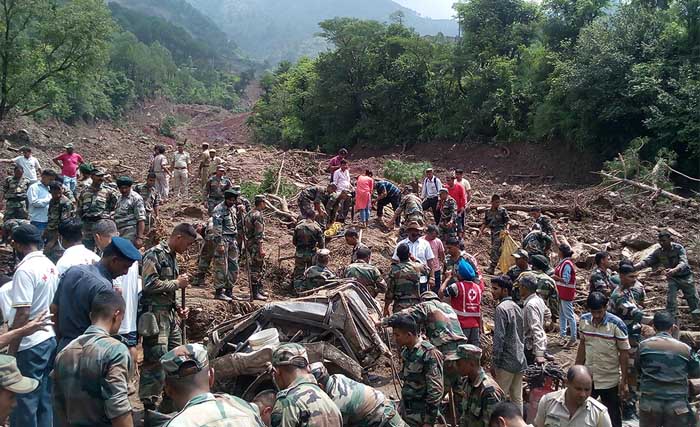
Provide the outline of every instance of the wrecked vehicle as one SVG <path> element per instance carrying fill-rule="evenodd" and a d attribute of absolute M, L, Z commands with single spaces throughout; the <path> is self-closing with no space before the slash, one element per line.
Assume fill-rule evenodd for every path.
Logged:
<path fill-rule="evenodd" d="M 351 281 L 342 281 L 316 289 L 311 295 L 287 301 L 273 302 L 248 315 L 220 324 L 208 332 L 206 343 L 211 363 L 216 373 L 216 389 L 250 400 L 260 391 L 275 388 L 270 373 L 270 361 L 277 342 L 294 342 L 304 345 L 308 351 L 310 362 L 323 361 L 331 373 L 341 373 L 360 382 L 366 377 L 367 370 L 376 364 L 381 356 L 390 351 L 375 327 L 375 322 L 381 318 L 380 307 L 363 286 Z M 251 339 L 255 335 L 268 335 L 271 329 L 276 330 L 274 342 L 261 347 Z"/>

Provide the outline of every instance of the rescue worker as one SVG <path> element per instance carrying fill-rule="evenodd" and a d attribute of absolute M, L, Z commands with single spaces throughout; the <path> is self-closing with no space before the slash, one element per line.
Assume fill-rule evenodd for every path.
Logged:
<path fill-rule="evenodd" d="M 58 228 L 60 223 L 68 220 L 74 217 L 75 213 L 75 209 L 74 205 L 69 198 L 65 196 L 63 184 L 58 181 L 54 181 L 49 184 L 49 188 L 51 195 L 51 200 L 49 203 L 47 228 L 44 233 L 44 239 L 46 243 L 44 247 L 44 254 L 55 263 L 63 253 L 63 249 L 58 241 Z"/>
<path fill-rule="evenodd" d="M 235 205 L 237 194 L 234 190 L 229 189 L 224 192 L 224 201 L 215 207 L 212 213 L 211 227 L 207 229 L 207 239 L 212 240 L 214 249 L 213 261 L 215 285 L 215 299 L 229 301 L 239 298 L 233 296 L 233 287 L 237 281 L 239 269 L 239 250 L 236 238 L 238 233 L 237 226 L 236 209 Z M 197 276 L 203 278 L 205 272 L 200 270 Z"/>
<path fill-rule="evenodd" d="M 219 166 L 225 166 L 225 162 L 221 157 L 217 156 L 217 151 L 213 148 L 208 150 L 209 154 L 209 161 L 207 173 L 208 173 L 208 178 L 215 174 Z"/>
<path fill-rule="evenodd" d="M 205 186 L 204 192 L 203 194 L 204 206 L 207 210 L 209 216 L 211 216 L 215 207 L 223 201 L 225 191 L 231 188 L 232 184 L 229 178 L 224 175 L 226 170 L 223 165 L 219 165 L 216 169 L 215 175 L 209 178 Z"/>
<path fill-rule="evenodd" d="M 314 257 L 316 256 L 317 250 L 325 248 L 325 240 L 323 231 L 318 223 L 314 220 L 316 213 L 312 210 L 306 210 L 304 219 L 299 222 L 294 229 L 292 242 L 296 249 L 294 258 L 293 285 L 295 289 L 302 289 L 304 277 L 305 271 L 312 266 Z"/>
<path fill-rule="evenodd" d="M 387 284 L 378 268 L 370 263 L 371 251 L 367 248 L 361 248 L 356 252 L 357 261 L 347 266 L 344 271 L 344 277 L 353 279 L 364 286 L 372 296 L 376 298 L 379 293 L 385 293 L 387 290 Z"/>
<path fill-rule="evenodd" d="M 318 251 L 316 255 L 316 263 L 305 271 L 303 279 L 299 284 L 300 288 L 295 288 L 296 294 L 318 288 L 326 285 L 328 281 L 333 279 L 337 276 L 327 267 L 330 260 L 330 251 L 324 248 Z"/>
<path fill-rule="evenodd" d="M 384 318 L 390 315 L 389 308 L 393 303 L 393 312 L 395 313 L 420 302 L 420 284 L 421 276 L 428 276 L 430 272 L 427 266 L 419 262 L 411 261 L 410 256 L 410 250 L 407 244 L 402 244 L 397 247 L 396 253 L 400 262 L 391 264 L 391 269 L 387 278 L 387 290 L 385 296 L 385 303 L 383 313 Z"/>
<path fill-rule="evenodd" d="M 509 268 L 506 274 L 514 284 L 513 293 L 512 297 L 515 302 L 519 303 L 521 299 L 520 296 L 520 290 L 517 281 L 520 275 L 525 272 L 531 271 L 529 263 L 529 253 L 520 247 L 512 255 L 515 260 L 515 265 Z"/>
<path fill-rule="evenodd" d="M 345 231 L 344 237 L 345 241 L 348 246 L 352 247 L 351 258 L 350 262 L 353 263 L 357 261 L 357 254 L 358 250 L 363 249 L 369 250 L 371 255 L 371 250 L 364 244 L 360 240 L 359 232 L 355 228 L 351 228 Z"/>
<path fill-rule="evenodd" d="M 401 190 L 391 182 L 384 180 L 380 180 L 374 185 L 377 195 L 376 205 L 377 211 L 377 217 L 376 219 L 379 224 L 384 224 L 383 220 L 384 208 L 390 204 L 393 210 L 396 211 L 400 205 L 402 197 Z M 394 226 L 400 226 L 400 220 L 398 216 L 394 220 Z"/>
<path fill-rule="evenodd" d="M 310 212 L 314 214 L 312 218 L 320 218 L 326 216 L 326 211 L 323 202 L 324 198 L 329 196 L 335 192 L 336 188 L 335 184 L 329 184 L 325 187 L 318 185 L 308 187 L 300 192 L 297 201 L 302 219 L 303 218 L 310 218 L 306 215 Z"/>
<path fill-rule="evenodd" d="M 470 280 L 481 285 L 482 289 L 485 286 L 481 272 L 477 261 L 475 257 L 462 249 L 462 242 L 457 238 L 451 238 L 444 242 L 445 243 L 446 259 L 445 274 L 441 288 L 444 293 L 444 288 L 459 280 L 459 272 L 460 260 L 464 260 L 469 264 L 475 275 L 475 277 L 468 277 L 462 276 L 462 280 Z"/>
<path fill-rule="evenodd" d="M 182 197 L 187 198 L 188 193 L 190 166 L 191 161 L 189 153 L 184 151 L 185 141 L 177 141 L 177 151 L 172 155 L 173 165 L 173 193 L 175 197 Z"/>
<path fill-rule="evenodd" d="M 541 255 L 548 256 L 553 241 L 552 237 L 541 231 L 539 224 L 534 224 L 532 230 L 524 237 L 521 245 L 523 249 L 527 251 L 530 256 L 537 255 Z"/>
<path fill-rule="evenodd" d="M 198 173 L 202 189 L 206 186 L 209 178 L 209 173 L 208 173 L 210 161 L 211 158 L 209 152 L 209 143 L 203 142 L 201 145 L 202 152 L 200 154 L 198 168 Z"/>
<path fill-rule="evenodd" d="M 132 189 L 142 197 L 146 216 L 144 235 L 148 235 L 155 222 L 155 220 L 158 216 L 158 210 L 160 202 L 159 196 L 155 190 L 156 175 L 153 173 L 149 173 L 145 183 L 140 183 L 133 186 Z"/>
<path fill-rule="evenodd" d="M 117 192 L 104 183 L 104 177 L 106 173 L 103 169 L 93 169 L 92 176 L 92 184 L 81 192 L 77 202 L 77 216 L 79 216 L 83 224 L 83 243 L 86 248 L 94 250 L 95 246 L 94 237 L 94 227 L 97 222 L 102 219 L 112 219 L 117 205 L 118 199 Z"/>
<path fill-rule="evenodd" d="M 439 216 L 440 220 L 438 224 L 440 232 L 440 238 L 445 241 L 452 237 L 458 237 L 458 225 L 457 227 L 458 213 L 457 204 L 454 198 L 449 195 L 449 190 L 446 186 L 439 189 L 439 195 L 437 205 L 437 209 L 440 213 Z"/>
<path fill-rule="evenodd" d="M 417 222 L 422 227 L 425 223 L 425 219 L 422 205 L 422 201 L 414 192 L 412 187 L 406 186 L 404 189 L 404 194 L 397 209 L 394 211 L 394 215 L 385 226 L 392 228 L 400 222 L 401 215 L 403 215 L 403 223 L 406 224 L 413 222 Z M 406 231 L 402 226 L 399 232 L 400 237 L 404 238 Z"/>
<path fill-rule="evenodd" d="M 591 274 L 589 281 L 589 293 L 596 292 L 601 292 L 608 296 L 609 296 L 616 286 L 611 280 L 612 272 L 609 268 L 611 258 L 608 252 L 602 251 L 595 254 L 595 261 L 596 267 Z"/>
<path fill-rule="evenodd" d="M 244 243 L 246 247 L 246 253 L 249 258 L 252 298 L 263 301 L 267 300 L 267 294 L 264 290 L 262 280 L 262 274 L 264 265 L 265 255 L 263 245 L 265 224 L 263 214 L 266 204 L 266 197 L 263 195 L 256 195 L 255 200 L 254 209 L 247 213 L 244 219 Z"/>
<path fill-rule="evenodd" d="M 114 215 L 114 219 L 120 236 L 132 242 L 138 248 L 143 247 L 145 236 L 145 228 L 146 214 L 144 201 L 140 194 L 132 190 L 133 179 L 127 176 L 118 177 L 116 183 L 121 196 L 118 199 Z"/>
<path fill-rule="evenodd" d="M 23 168 L 16 164 L 13 169 L 13 175 L 5 178 L 3 185 L 3 196 L 5 200 L 4 220 L 17 219 L 28 219 L 27 200 L 27 191 L 30 184 L 29 180 L 23 176 Z"/>
<path fill-rule="evenodd" d="M 558 239 L 556 231 L 552 224 L 551 218 L 542 214 L 542 210 L 540 206 L 535 206 L 530 209 L 530 213 L 531 217 L 535 220 L 534 224 L 538 225 L 540 230 L 544 233 L 548 235 L 554 243 L 558 243 Z"/>
<path fill-rule="evenodd" d="M 486 272 L 493 275 L 501 254 L 501 247 L 503 239 L 501 232 L 509 233 L 509 224 L 510 218 L 506 209 L 500 206 L 501 197 L 495 193 L 491 198 L 491 208 L 485 212 L 484 221 L 480 229 L 478 237 L 482 235 L 487 226 L 490 230 L 491 238 L 490 265 Z"/>
<path fill-rule="evenodd" d="M 548 258 L 543 255 L 535 255 L 530 257 L 533 272 L 537 278 L 538 284 L 538 288 L 537 292 L 545 302 L 551 312 L 553 321 L 557 320 L 559 316 L 559 303 L 556 288 L 556 283 L 552 277 L 548 274 L 551 270 Z"/>
<path fill-rule="evenodd" d="M 280 390 L 277 394 L 275 403 L 271 416 L 271 427 L 309 426 L 341 427 L 343 423 L 341 412 L 328 395 L 320 389 L 309 368 L 309 362 L 306 349 L 298 343 L 285 343 L 275 349 L 272 356 L 272 369 L 273 380 Z"/>

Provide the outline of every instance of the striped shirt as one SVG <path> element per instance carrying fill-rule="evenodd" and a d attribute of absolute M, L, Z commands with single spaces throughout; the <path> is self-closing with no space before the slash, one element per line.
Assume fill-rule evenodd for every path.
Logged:
<path fill-rule="evenodd" d="M 581 316 L 579 326 L 581 334 L 581 345 L 585 345 L 585 364 L 591 370 L 596 390 L 612 389 L 619 384 L 620 377 L 619 350 L 630 350 L 627 328 L 622 320 L 613 314 L 607 312 L 600 324 L 594 325 L 591 313 L 586 313 Z"/>

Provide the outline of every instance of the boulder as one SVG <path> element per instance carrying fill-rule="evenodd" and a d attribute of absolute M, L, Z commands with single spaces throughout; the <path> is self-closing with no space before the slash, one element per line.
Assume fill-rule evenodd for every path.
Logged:
<path fill-rule="evenodd" d="M 628 247 L 636 251 L 641 251 L 648 248 L 654 244 L 653 240 L 647 237 L 641 232 L 633 232 L 622 237 L 620 240 L 623 246 Z"/>

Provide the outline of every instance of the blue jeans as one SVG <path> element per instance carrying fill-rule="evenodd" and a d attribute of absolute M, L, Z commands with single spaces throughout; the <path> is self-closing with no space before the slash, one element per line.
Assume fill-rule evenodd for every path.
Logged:
<path fill-rule="evenodd" d="M 63 184 L 64 188 L 69 189 L 74 195 L 76 190 L 77 184 L 77 178 L 75 177 L 69 177 L 63 176 Z"/>
<path fill-rule="evenodd" d="M 370 207 L 367 208 L 363 209 L 362 208 L 359 212 L 360 221 L 365 222 L 366 222 L 369 220 L 370 214 Z"/>
<path fill-rule="evenodd" d="M 431 290 L 436 293 L 437 293 L 442 283 L 441 280 L 441 270 L 438 270 L 434 272 L 435 283 L 432 289 Z"/>
<path fill-rule="evenodd" d="M 16 358 L 18 367 L 23 376 L 33 378 L 39 381 L 38 387 L 32 393 L 16 395 L 17 404 L 10 417 L 11 426 L 32 427 L 49 427 L 53 426 L 52 395 L 52 384 L 49 375 L 52 370 L 56 347 L 56 339 L 53 337 L 29 349 L 18 352 Z"/>
<path fill-rule="evenodd" d="M 48 222 L 44 222 L 30 221 L 30 224 L 35 226 L 36 227 L 42 232 L 47 228 Z"/>
<path fill-rule="evenodd" d="M 577 328 L 574 311 L 573 305 L 573 301 L 560 300 L 560 311 L 559 315 L 560 329 L 560 334 L 563 338 L 567 336 L 567 323 L 569 327 L 571 332 L 571 338 L 575 340 L 577 337 Z"/>

